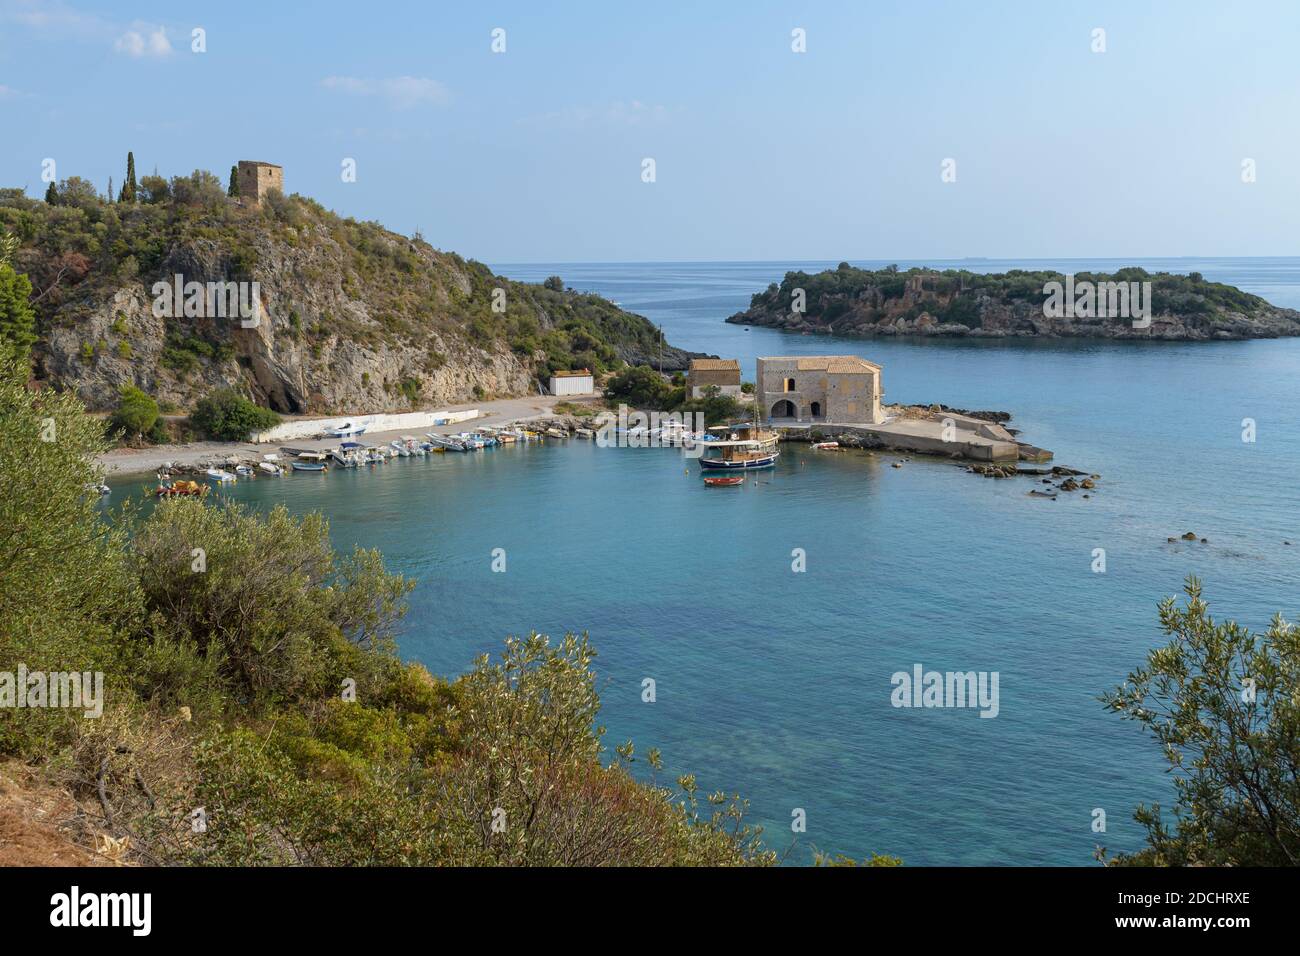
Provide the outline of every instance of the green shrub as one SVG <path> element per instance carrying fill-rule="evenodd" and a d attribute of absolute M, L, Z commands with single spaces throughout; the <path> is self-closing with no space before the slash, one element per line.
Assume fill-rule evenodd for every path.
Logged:
<path fill-rule="evenodd" d="M 625 368 L 611 377 L 606 385 L 605 396 L 609 401 L 621 403 L 638 409 L 651 410 L 665 410 L 669 408 L 672 397 L 672 388 L 666 380 L 647 365 Z"/>
<path fill-rule="evenodd" d="M 118 405 L 111 418 L 113 426 L 124 431 L 128 437 L 140 437 L 150 432 L 159 418 L 159 410 L 156 402 L 140 389 L 129 385 L 121 387 Z"/>
<path fill-rule="evenodd" d="M 230 387 L 214 392 L 198 402 L 190 416 L 191 424 L 209 438 L 227 441 L 245 441 L 253 433 L 264 431 L 280 423 L 280 418 L 275 412 L 257 405 Z"/>

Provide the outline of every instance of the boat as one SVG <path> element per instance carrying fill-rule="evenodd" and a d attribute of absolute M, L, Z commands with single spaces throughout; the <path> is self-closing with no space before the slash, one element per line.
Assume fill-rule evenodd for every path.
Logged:
<path fill-rule="evenodd" d="M 246 477 L 250 477 L 254 475 L 253 467 L 245 464 L 238 464 L 235 469 L 236 476 Z"/>
<path fill-rule="evenodd" d="M 392 440 L 389 444 L 396 454 L 401 457 L 410 457 L 410 450 L 406 447 L 404 443 L 398 440 Z"/>
<path fill-rule="evenodd" d="M 707 486 L 734 486 L 743 484 L 746 478 L 742 475 L 718 475 L 714 476 L 705 476 L 703 480 Z"/>
<path fill-rule="evenodd" d="M 466 449 L 472 450 L 487 447 L 487 441 L 482 437 L 469 432 L 461 432 L 453 437 L 464 445 Z"/>
<path fill-rule="evenodd" d="M 178 480 L 174 482 L 159 485 L 155 490 L 155 496 L 162 498 L 182 496 L 187 497 L 202 497 L 208 493 L 209 487 L 195 481 L 185 480 Z"/>
<path fill-rule="evenodd" d="M 756 423 L 729 427 L 726 438 L 699 442 L 703 450 L 700 460 L 701 468 L 715 470 L 737 470 L 773 467 L 780 453 L 778 446 L 779 437 L 775 432 L 762 430 Z"/>
<path fill-rule="evenodd" d="M 294 471 L 317 472 L 324 472 L 327 466 L 321 462 L 305 461 L 299 460 L 291 463 L 291 466 Z"/>
<path fill-rule="evenodd" d="M 413 436 L 407 436 L 403 435 L 400 440 L 405 446 L 411 455 L 419 457 L 425 456 L 427 452 L 427 443 L 423 443 Z"/>
<path fill-rule="evenodd" d="M 222 484 L 233 483 L 237 480 L 235 475 L 221 469 L 213 468 L 208 468 L 205 473 L 206 477 L 211 481 L 217 484 Z"/>
<path fill-rule="evenodd" d="M 427 438 L 429 439 L 436 449 L 447 451 L 465 452 L 467 448 L 465 444 L 452 437 L 441 435 L 434 433 L 426 433 Z"/>
<path fill-rule="evenodd" d="M 694 447 L 695 444 L 710 439 L 707 433 L 690 431 L 682 422 L 668 421 L 658 429 L 658 440 L 656 444 L 673 447 Z"/>
<path fill-rule="evenodd" d="M 839 443 L 836 441 L 823 441 L 814 443 L 813 443 L 811 447 L 817 450 L 839 450 Z"/>
<path fill-rule="evenodd" d="M 332 437 L 348 437 L 365 433 L 366 427 L 351 421 L 345 421 L 332 428 L 326 429 L 326 434 Z"/>
<path fill-rule="evenodd" d="M 271 461 L 263 461 L 258 463 L 259 469 L 265 473 L 276 476 L 283 476 L 279 466 Z"/>

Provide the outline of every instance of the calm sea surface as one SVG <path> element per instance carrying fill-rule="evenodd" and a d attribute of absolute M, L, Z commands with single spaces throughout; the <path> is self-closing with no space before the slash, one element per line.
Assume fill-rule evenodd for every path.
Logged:
<path fill-rule="evenodd" d="M 1129 814 L 1138 802 L 1169 802 L 1173 792 L 1157 747 L 1137 727 L 1106 713 L 1097 700 L 1161 641 L 1155 604 L 1193 573 L 1202 578 L 1214 613 L 1263 629 L 1273 612 L 1300 613 L 1300 339 L 1210 344 L 853 340 L 744 329 L 721 322 L 786 270 L 834 267 L 819 263 L 500 264 L 502 274 L 533 282 L 558 273 L 570 286 L 599 292 L 660 324 L 672 345 L 740 358 L 750 379 L 755 355 L 854 352 L 882 364 L 888 399 L 1010 411 L 1024 439 L 1056 451 L 1056 462 L 1103 475 L 1094 497 L 1029 498 L 1030 480 L 986 481 L 943 462 L 918 459 L 893 470 L 890 455 L 816 454 L 788 446 L 777 468 L 740 488 L 706 489 L 674 450 L 604 450 L 587 443 L 553 444 L 397 461 L 378 469 L 241 482 L 225 494 L 253 504 L 327 513 L 337 546 L 380 547 L 390 567 L 419 578 L 400 649 L 437 672 L 454 676 L 510 633 L 588 631 L 594 640 L 608 741 L 660 747 L 669 773 L 696 772 L 703 789 L 742 792 L 773 847 L 787 849 L 795 807 L 808 818 L 789 859 L 806 863 L 813 848 L 861 856 L 873 851 L 899 854 L 909 864 L 1090 864 L 1094 845 L 1132 850 L 1142 838 Z M 1300 259 L 1176 259 L 901 263 L 1000 271 L 1010 268 L 1101 269 L 1130 264 L 1205 275 L 1300 309 Z M 1001 713 L 983 720 L 974 709 L 894 709 L 890 676 L 918 664 L 933 670 L 998 671 Z M 1093 808 L 1107 811 L 1107 833 L 1091 832 Z M 494 548 L 506 549 L 507 573 L 490 571 Z M 1208 544 L 1165 541 L 1188 530 L 1210 539 Z M 641 702 L 645 677 L 656 681 L 657 702 Z M 806 552 L 806 573 L 790 570 L 796 547 Z M 1257 422 L 1257 441 L 1241 440 L 1246 417 Z M 1091 571 L 1096 548 L 1105 549 L 1106 573 Z M 118 497 L 141 481 L 117 482 Z"/>

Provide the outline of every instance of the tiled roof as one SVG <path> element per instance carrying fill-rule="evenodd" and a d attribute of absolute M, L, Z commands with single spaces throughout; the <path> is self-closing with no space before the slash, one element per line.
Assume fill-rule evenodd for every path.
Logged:
<path fill-rule="evenodd" d="M 787 361 L 795 361 L 798 371 L 826 371 L 834 373 L 861 373 L 869 371 L 880 371 L 881 366 L 856 356 L 803 356 L 801 357 L 765 357 L 764 360 Z"/>
<path fill-rule="evenodd" d="M 828 363 L 827 370 L 829 374 L 867 374 L 874 371 L 879 371 L 879 367 L 859 359 L 850 360 L 846 359 L 837 359 Z"/>
<path fill-rule="evenodd" d="M 739 361 L 735 359 L 715 359 L 706 358 L 702 359 L 691 359 L 690 370 L 695 371 L 723 371 L 732 370 L 739 371 Z"/>
<path fill-rule="evenodd" d="M 591 372 L 585 368 L 577 370 L 561 370 L 554 372 L 552 377 L 560 378 L 567 377 L 574 377 L 591 376 Z"/>

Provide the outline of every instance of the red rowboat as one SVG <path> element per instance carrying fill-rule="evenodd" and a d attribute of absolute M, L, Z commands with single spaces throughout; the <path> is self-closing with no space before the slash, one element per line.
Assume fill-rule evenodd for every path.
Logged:
<path fill-rule="evenodd" d="M 733 486 L 743 484 L 745 480 L 744 476 L 705 476 L 703 480 L 706 485 L 711 486 Z"/>

